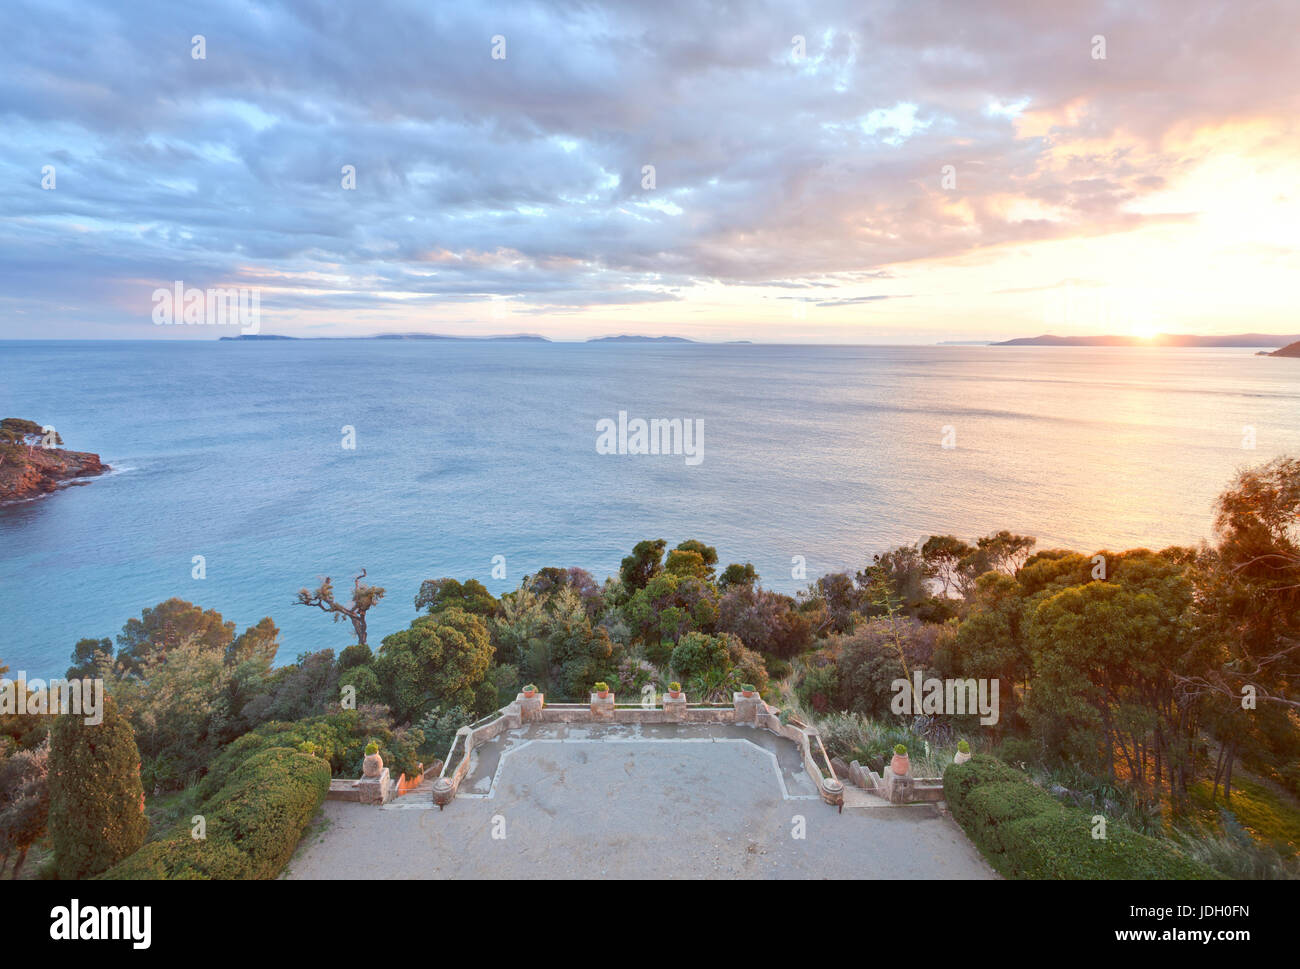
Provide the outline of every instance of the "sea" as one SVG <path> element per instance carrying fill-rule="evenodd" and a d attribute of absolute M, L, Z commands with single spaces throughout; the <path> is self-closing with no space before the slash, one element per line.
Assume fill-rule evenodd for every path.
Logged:
<path fill-rule="evenodd" d="M 34 676 L 62 675 L 78 638 L 116 636 L 127 619 L 172 596 L 192 601 L 246 627 L 269 615 L 281 629 L 280 661 L 353 642 L 351 625 L 295 603 L 295 593 L 329 575 L 343 596 L 360 570 L 388 593 L 370 615 L 371 646 L 415 619 L 414 598 L 422 579 L 477 578 L 498 595 L 544 566 L 581 566 L 603 581 L 640 539 L 701 540 L 718 548 L 720 563 L 751 562 L 767 587 L 794 594 L 822 573 L 863 568 L 874 554 L 939 533 L 972 538 L 1003 528 L 1037 537 L 1037 547 L 1088 551 L 1193 544 L 1213 537 L 1214 500 L 1241 468 L 1300 451 L 1300 362 L 1239 349 L 588 343 L 429 340 L 207 341 L 0 341 L 0 413 L 54 426 L 70 449 L 97 452 L 113 473 L 0 509 L 0 662 Z M 653 425 L 666 453 L 639 453 L 638 421 L 679 422 L 697 432 L 698 461 L 673 446 L 674 424 Z M 601 421 L 628 429 L 616 447 L 597 448 Z"/>

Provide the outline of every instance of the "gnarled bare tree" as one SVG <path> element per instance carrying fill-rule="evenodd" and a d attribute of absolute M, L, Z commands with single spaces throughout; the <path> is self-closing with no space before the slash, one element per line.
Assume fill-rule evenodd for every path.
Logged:
<path fill-rule="evenodd" d="M 360 574 L 354 578 L 354 587 L 350 604 L 344 605 L 336 601 L 330 577 L 325 577 L 321 584 L 314 592 L 304 588 L 299 591 L 296 602 L 301 605 L 317 607 L 331 614 L 335 622 L 345 618 L 351 621 L 359 644 L 367 646 L 367 612 L 385 596 L 385 590 L 381 587 L 361 584 L 361 580 L 366 577 L 367 571 L 363 568 Z"/>

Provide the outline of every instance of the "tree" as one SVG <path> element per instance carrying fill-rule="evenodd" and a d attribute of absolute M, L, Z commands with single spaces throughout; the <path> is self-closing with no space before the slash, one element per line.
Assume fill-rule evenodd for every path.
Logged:
<path fill-rule="evenodd" d="M 435 707 L 461 706 L 474 709 L 478 706 L 477 688 L 483 682 L 492 663 L 493 651 L 486 625 L 479 616 L 452 607 L 435 614 L 417 618 L 409 628 L 385 637 L 373 666 L 393 715 L 401 722 L 410 723 Z"/>
<path fill-rule="evenodd" d="M 1201 641 L 1218 655 L 1206 669 L 1178 675 L 1179 692 L 1205 706 L 1206 725 L 1219 742 L 1212 794 L 1223 780 L 1225 798 L 1231 799 L 1233 763 L 1244 744 L 1251 743 L 1257 757 L 1271 751 L 1293 765 L 1300 738 L 1297 720 L 1300 704 L 1300 582 L 1300 459 L 1283 458 L 1243 471 L 1218 500 L 1215 527 L 1218 547 L 1201 549 L 1191 569 L 1196 587 L 1195 625 Z"/>
<path fill-rule="evenodd" d="M 165 653 L 184 641 L 196 644 L 200 649 L 213 651 L 222 657 L 234 638 L 235 624 L 224 620 L 220 613 L 202 608 L 179 598 L 171 598 L 152 608 L 146 608 L 139 619 L 129 618 L 117 640 L 119 646 L 118 659 L 128 671 L 137 671 L 156 655 Z M 74 651 L 74 663 L 79 656 Z"/>
<path fill-rule="evenodd" d="M 822 606 L 824 612 L 817 629 L 818 634 L 831 633 L 842 633 L 850 631 L 859 617 L 859 610 L 863 602 L 862 590 L 854 586 L 854 580 L 846 573 L 829 573 L 818 578 L 809 589 L 810 600 Z"/>
<path fill-rule="evenodd" d="M 415 600 L 416 610 L 424 609 L 429 615 L 455 606 L 468 613 L 489 617 L 495 613 L 498 603 L 488 590 L 477 579 L 469 579 L 463 584 L 453 578 L 442 578 L 423 581 Z"/>
<path fill-rule="evenodd" d="M 1047 749 L 1094 770 L 1125 779 L 1150 802 L 1166 784 L 1177 809 L 1185 796 L 1191 764 L 1191 744 L 1197 729 L 1193 708 L 1180 700 L 1174 688 L 1178 677 L 1200 668 L 1205 654 L 1192 639 L 1186 614 L 1192 603 L 1192 589 L 1175 554 L 1158 554 L 1142 549 L 1124 553 L 1111 570 L 1110 578 L 1039 594 L 1026 605 L 1024 634 L 1036 671 L 1025 714 Z"/>
<path fill-rule="evenodd" d="M 252 660 L 261 661 L 268 669 L 272 666 L 278 651 L 278 638 L 279 630 L 270 617 L 264 617 L 259 623 L 247 629 L 232 641 L 225 654 L 226 664 L 236 664 Z"/>
<path fill-rule="evenodd" d="M 795 599 L 785 595 L 740 583 L 729 585 L 719 601 L 717 627 L 719 631 L 733 633 L 750 647 L 764 654 L 788 660 L 810 647 L 813 639 L 812 623 L 807 615 L 797 611 Z"/>
<path fill-rule="evenodd" d="M 108 638 L 97 639 L 84 637 L 75 644 L 71 657 L 72 666 L 66 671 L 66 678 L 71 679 L 90 677 L 95 676 L 95 671 L 106 657 L 111 661 L 113 654 L 113 641 Z"/>
<path fill-rule="evenodd" d="M 921 548 L 921 556 L 926 564 L 929 575 L 939 580 L 942 594 L 945 598 L 953 592 L 963 593 L 960 563 L 975 551 L 972 547 L 954 536 L 944 535 L 927 537 Z"/>
<path fill-rule="evenodd" d="M 657 575 L 635 593 L 624 607 L 624 617 L 637 638 L 643 645 L 647 659 L 661 666 L 667 659 L 673 642 L 689 630 L 713 632 L 717 619 L 717 594 L 713 586 L 700 578 L 664 572 Z"/>
<path fill-rule="evenodd" d="M 644 540 L 636 544 L 631 555 L 622 560 L 620 568 L 620 577 L 624 586 L 629 594 L 646 587 L 649 582 L 662 571 L 662 560 L 666 544 L 664 539 L 658 540 Z"/>
<path fill-rule="evenodd" d="M 930 600 L 927 580 L 932 577 L 932 570 L 919 549 L 911 546 L 902 546 L 874 556 L 872 565 L 856 574 L 855 580 L 860 593 L 860 603 L 868 615 L 882 615 L 877 595 L 867 593 L 877 582 L 883 582 L 900 609 L 911 616 L 916 616 Z"/>
<path fill-rule="evenodd" d="M 736 587 L 745 587 L 752 588 L 756 586 L 760 578 L 755 568 L 751 563 L 739 564 L 734 563 L 727 566 L 718 579 L 717 586 L 721 593 Z"/>
<path fill-rule="evenodd" d="M 600 619 L 606 608 L 605 596 L 593 577 L 584 569 L 573 567 L 566 569 L 551 567 L 542 568 L 533 578 L 525 577 L 523 585 L 529 586 L 537 596 L 546 599 L 553 593 L 565 588 L 570 588 L 580 597 L 590 619 L 594 622 Z"/>
<path fill-rule="evenodd" d="M 49 809 L 48 766 L 49 743 L 48 739 L 34 750 L 21 750 L 6 758 L 0 759 L 0 875 L 2 875 L 11 853 L 18 851 L 11 878 L 18 878 L 31 845 L 46 833 Z"/>
<path fill-rule="evenodd" d="M 58 717 L 51 733 L 49 760 L 49 827 L 58 874 L 64 880 L 80 879 L 99 874 L 142 847 L 148 826 L 144 811 L 144 795 L 139 773 L 140 759 L 130 724 L 121 716 L 113 699 L 105 696 L 102 723 L 88 725 L 81 716 L 65 715 Z"/>
<path fill-rule="evenodd" d="M 385 591 L 382 587 L 361 584 L 361 579 L 366 577 L 367 573 L 364 567 L 360 574 L 354 578 L 354 588 L 350 604 L 345 606 L 335 601 L 331 579 L 327 577 L 313 593 L 304 588 L 299 591 L 296 602 L 301 605 L 317 607 L 330 614 L 335 622 L 347 617 L 351 622 L 359 644 L 367 645 L 367 613 L 384 597 Z"/>
<path fill-rule="evenodd" d="M 717 549 L 698 540 L 691 539 L 682 542 L 669 553 L 666 568 L 670 571 L 677 571 L 681 574 L 690 574 L 709 581 L 713 580 L 718 557 Z M 677 564 L 674 570 L 675 560 Z"/>
<path fill-rule="evenodd" d="M 1036 541 L 1033 537 L 1017 535 L 1004 530 L 976 540 L 976 549 L 960 563 L 960 567 L 972 580 L 989 571 L 998 571 L 1014 576 L 1028 556 Z"/>
<path fill-rule="evenodd" d="M 1282 458 L 1241 473 L 1233 486 L 1220 495 L 1215 523 L 1218 547 L 1201 555 L 1196 575 L 1200 603 L 1198 619 L 1203 629 L 1227 650 L 1227 663 L 1199 680 L 1186 680 L 1184 687 L 1199 694 L 1216 693 L 1239 702 L 1246 687 L 1252 688 L 1258 701 L 1300 709 L 1295 683 L 1300 673 L 1300 459 Z"/>
<path fill-rule="evenodd" d="M 697 632 L 691 632 L 681 637 L 671 653 L 671 668 L 675 676 L 687 685 L 687 692 L 711 702 L 729 697 L 731 692 L 747 682 L 761 690 L 767 686 L 768 675 L 760 655 L 745 647 L 738 637 L 728 633 L 713 635 Z"/>

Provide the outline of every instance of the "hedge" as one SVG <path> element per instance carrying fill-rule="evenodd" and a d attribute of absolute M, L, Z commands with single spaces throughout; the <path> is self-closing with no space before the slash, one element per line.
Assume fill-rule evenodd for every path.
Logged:
<path fill-rule="evenodd" d="M 1066 806 L 1036 786 L 1023 773 L 989 756 L 977 755 L 964 764 L 949 766 L 944 775 L 945 800 L 953 817 L 994 868 L 1005 877 L 1031 879 L 1139 879 L 1143 880 L 1210 879 L 1219 877 L 1213 870 L 1187 858 L 1171 844 L 1137 833 L 1119 822 L 1108 819 L 1104 840 L 1092 837 L 1093 815 L 1082 809 Z"/>
<path fill-rule="evenodd" d="M 195 811 L 206 819 L 206 839 L 194 839 L 190 823 L 181 824 L 164 838 L 150 843 L 100 876 L 105 879 L 270 879 L 276 877 L 288 861 L 329 789 L 330 771 L 327 761 L 289 748 L 277 747 L 254 754 L 229 773 L 222 788 Z"/>

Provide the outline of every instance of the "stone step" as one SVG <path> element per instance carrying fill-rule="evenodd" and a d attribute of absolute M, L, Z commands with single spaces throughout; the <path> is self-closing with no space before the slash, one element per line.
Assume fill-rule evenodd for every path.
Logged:
<path fill-rule="evenodd" d="M 845 785 L 843 808 L 848 809 L 864 809 L 887 808 L 893 807 L 889 801 L 865 790 L 852 785 Z"/>

